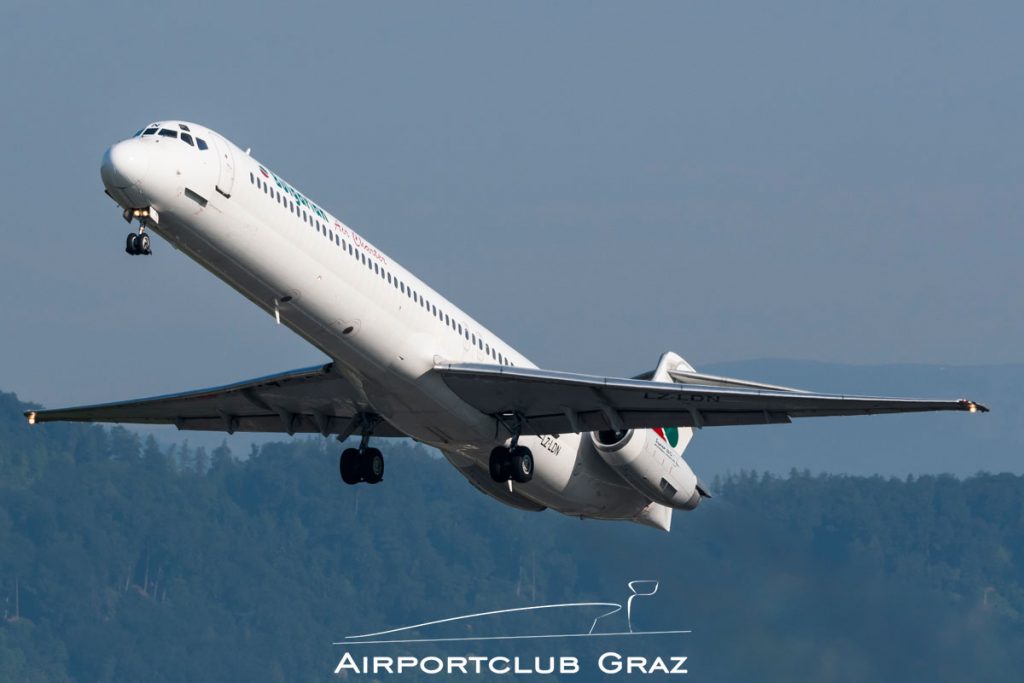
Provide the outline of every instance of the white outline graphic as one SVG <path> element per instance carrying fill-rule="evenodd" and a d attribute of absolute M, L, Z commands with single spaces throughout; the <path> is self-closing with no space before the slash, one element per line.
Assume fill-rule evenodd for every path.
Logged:
<path fill-rule="evenodd" d="M 644 579 L 627 582 L 631 593 L 626 602 L 626 611 L 628 631 L 612 632 L 593 632 L 600 620 L 622 611 L 623 605 L 619 603 L 607 602 L 588 602 L 560 603 L 502 609 L 462 615 L 379 631 L 348 636 L 342 641 L 332 643 L 336 645 L 358 645 L 481 641 L 564 638 L 581 638 L 623 636 L 641 636 L 683 634 L 692 633 L 687 630 L 634 631 L 632 624 L 632 603 L 634 598 L 652 596 L 657 593 L 659 586 L 658 580 Z M 497 615 L 574 607 L 612 607 L 613 609 L 595 618 L 587 632 L 547 634 L 496 636 L 441 637 L 435 638 L 402 638 L 380 639 L 379 637 L 407 632 L 438 625 Z M 653 588 L 648 592 L 640 592 L 636 584 L 653 584 Z"/>

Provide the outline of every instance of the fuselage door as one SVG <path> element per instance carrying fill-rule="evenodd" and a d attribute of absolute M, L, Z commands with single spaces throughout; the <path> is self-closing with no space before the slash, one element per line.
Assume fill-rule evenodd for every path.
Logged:
<path fill-rule="evenodd" d="M 235 172 L 235 164 L 231 145 L 218 136 L 213 136 L 219 160 L 219 172 L 216 190 L 226 197 L 230 197 L 232 192 Z"/>

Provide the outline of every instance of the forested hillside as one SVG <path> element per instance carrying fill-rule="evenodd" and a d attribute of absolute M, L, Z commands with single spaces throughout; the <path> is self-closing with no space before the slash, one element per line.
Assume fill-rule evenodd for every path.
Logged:
<path fill-rule="evenodd" d="M 1013 680 L 1024 661 L 1024 477 L 981 474 L 964 480 L 942 476 L 896 479 L 832 476 L 739 474 L 713 483 L 715 497 L 691 513 L 676 513 L 671 534 L 628 524 L 598 522 L 511 510 L 477 492 L 446 464 L 420 447 L 389 445 L 386 478 L 380 486 L 343 487 L 337 479 L 337 442 L 298 438 L 243 454 L 176 447 L 166 451 L 124 429 L 77 425 L 26 426 L 16 397 L 0 393 L 0 681 L 330 681 L 339 650 L 330 644 L 351 633 L 481 610 L 562 601 L 622 599 L 628 579 L 657 578 L 662 589 L 634 618 L 642 628 L 692 628 L 673 648 L 689 656 L 690 679 L 713 681 Z"/>

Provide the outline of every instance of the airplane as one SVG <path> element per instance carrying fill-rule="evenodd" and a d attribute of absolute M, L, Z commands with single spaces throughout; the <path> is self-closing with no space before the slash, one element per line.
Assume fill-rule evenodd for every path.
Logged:
<path fill-rule="evenodd" d="M 340 478 L 347 484 L 377 484 L 384 478 L 384 457 L 370 441 L 403 436 L 434 447 L 477 489 L 510 506 L 536 512 L 547 508 L 582 518 L 631 521 L 669 532 L 673 510 L 692 510 L 711 493 L 681 456 L 696 431 L 706 427 L 789 423 L 793 418 L 933 411 L 987 412 L 987 407 L 970 400 L 928 400 L 827 394 L 701 373 L 674 352 L 663 353 L 653 370 L 629 379 L 543 370 L 321 206 L 222 135 L 197 123 L 172 120 L 152 123 L 104 152 L 100 172 L 106 194 L 121 207 L 124 220 L 139 225 L 126 236 L 125 251 L 134 256 L 153 254 L 152 232 L 202 266 L 328 356 L 329 363 L 216 387 L 143 399 L 25 413 L 29 423 L 71 421 L 175 425 L 178 429 L 234 432 L 317 433 L 343 441 L 358 435 L 359 447 L 343 449 L 339 458 Z"/>

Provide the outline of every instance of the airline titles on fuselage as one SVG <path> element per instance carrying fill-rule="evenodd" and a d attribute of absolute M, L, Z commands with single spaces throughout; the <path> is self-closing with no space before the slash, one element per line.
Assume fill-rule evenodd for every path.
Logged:
<path fill-rule="evenodd" d="M 288 183 L 274 173 L 259 164 L 259 171 L 267 178 L 272 178 L 279 189 L 291 196 L 296 204 L 319 216 L 324 222 L 333 223 L 333 228 L 347 238 L 358 248 L 384 266 L 387 262 L 387 258 L 377 249 L 354 231 L 329 214 Z"/>

